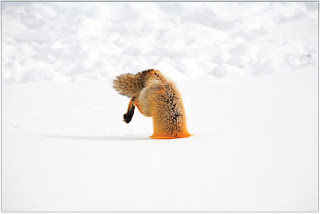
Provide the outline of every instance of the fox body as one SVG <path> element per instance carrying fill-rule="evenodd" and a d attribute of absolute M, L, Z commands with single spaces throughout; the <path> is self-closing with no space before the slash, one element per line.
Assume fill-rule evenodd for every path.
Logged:
<path fill-rule="evenodd" d="M 124 116 L 124 121 L 128 124 L 131 120 L 136 106 L 142 114 L 148 117 L 153 117 L 153 122 L 154 132 L 151 138 L 182 138 L 191 136 L 187 129 L 186 116 L 181 96 L 174 83 L 166 78 L 160 71 L 152 69 L 135 74 L 123 74 L 117 77 L 114 81 L 114 87 L 120 94 L 131 98 L 129 103 L 127 112 Z"/>

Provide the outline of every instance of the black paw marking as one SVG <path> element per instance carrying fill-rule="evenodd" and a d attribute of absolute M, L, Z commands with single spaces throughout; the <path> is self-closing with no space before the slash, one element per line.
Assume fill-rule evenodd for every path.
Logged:
<path fill-rule="evenodd" d="M 129 123 L 131 121 L 134 114 L 134 112 L 135 106 L 133 106 L 127 113 L 123 115 L 124 119 L 124 122 Z"/>

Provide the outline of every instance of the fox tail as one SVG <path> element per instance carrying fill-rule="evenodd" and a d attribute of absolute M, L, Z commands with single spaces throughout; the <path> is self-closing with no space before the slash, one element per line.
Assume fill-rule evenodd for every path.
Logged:
<path fill-rule="evenodd" d="M 140 76 L 141 75 L 127 74 L 124 74 L 117 76 L 115 80 L 113 81 L 113 85 L 114 89 L 120 93 L 122 95 L 129 97 L 129 98 L 136 97 L 138 96 L 140 92 L 143 88 L 142 80 Z"/>

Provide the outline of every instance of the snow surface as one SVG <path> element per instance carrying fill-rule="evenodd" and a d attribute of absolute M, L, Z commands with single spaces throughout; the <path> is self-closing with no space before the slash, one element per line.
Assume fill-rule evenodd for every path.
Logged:
<path fill-rule="evenodd" d="M 87 3 L 2 2 L 2 9 L 2 178 L 2 211 L 316 211 L 318 207 L 318 4 L 314 2 L 250 3 L 197 3 L 157 2 Z M 175 81 L 183 97 L 186 110 L 189 130 L 194 136 L 185 139 L 165 140 L 154 140 L 148 137 L 152 134 L 152 120 L 136 112 L 130 124 L 125 124 L 121 119 L 127 108 L 128 98 L 120 95 L 112 88 L 111 79 L 122 73 L 134 73 L 150 68 L 158 69 Z"/>
<path fill-rule="evenodd" d="M 317 10 L 318 6 L 316 2 L 298 3 L 290 3 L 286 2 L 278 3 L 263 2 L 257 3 L 199 3 L 195 2 L 183 3 L 128 2 L 116 3 L 34 3 L 4 2 L 2 10 L 3 26 L 3 82 L 8 83 L 18 83 L 39 80 L 74 80 L 86 78 L 103 79 L 125 72 L 130 73 L 137 72 L 150 68 L 156 68 L 177 79 L 191 78 L 211 76 L 216 77 L 236 75 L 259 75 L 278 71 L 291 70 L 306 65 L 317 64 Z"/>

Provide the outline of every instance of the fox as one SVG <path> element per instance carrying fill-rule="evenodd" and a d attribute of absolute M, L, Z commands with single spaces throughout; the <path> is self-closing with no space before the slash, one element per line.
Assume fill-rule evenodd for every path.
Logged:
<path fill-rule="evenodd" d="M 156 139 L 161 139 L 184 138 L 191 136 L 187 128 L 186 115 L 181 95 L 174 83 L 174 82 L 165 77 L 159 70 L 150 69 L 134 74 L 127 73 L 119 75 L 113 81 L 113 88 L 120 94 L 129 97 L 130 99 L 127 110 L 123 117 L 124 122 L 130 123 L 134 114 L 135 107 L 137 107 L 141 114 L 147 117 L 152 117 L 153 125 L 153 135 L 149 137 Z"/>

